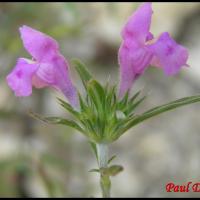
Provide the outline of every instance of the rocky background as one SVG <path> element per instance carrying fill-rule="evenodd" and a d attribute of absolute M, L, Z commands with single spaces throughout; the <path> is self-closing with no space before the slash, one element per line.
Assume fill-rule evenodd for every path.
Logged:
<path fill-rule="evenodd" d="M 28 25 L 52 36 L 58 41 L 62 52 L 68 59 L 79 58 L 85 63 L 97 79 L 103 82 L 109 78 L 112 83 L 118 83 L 118 67 L 117 54 L 121 39 L 120 32 L 129 15 L 135 10 L 140 3 L 0 3 L 0 135 L 0 197 L 101 197 L 98 181 L 98 174 L 87 172 L 97 166 L 96 162 L 87 141 L 83 136 L 69 128 L 62 126 L 47 125 L 28 116 L 29 110 L 51 116 L 61 116 L 69 117 L 56 102 L 56 97 L 64 97 L 50 89 L 34 90 L 32 97 L 22 98 L 16 98 L 6 84 L 5 77 L 13 67 L 18 57 L 29 57 L 22 45 L 19 35 L 18 28 L 24 24 Z M 112 197 L 198 197 L 200 193 L 167 193 L 165 189 L 166 183 L 185 184 L 189 181 L 200 182 L 200 125 L 199 120 L 200 104 L 193 104 L 148 120 L 132 129 L 110 146 L 110 155 L 116 154 L 117 158 L 112 163 L 124 165 L 125 171 L 112 179 Z M 141 89 L 150 95 L 137 112 L 186 96 L 199 94 L 200 85 L 200 3 L 153 3 L 154 12 L 151 30 L 157 37 L 162 31 L 167 31 L 180 43 L 188 48 L 190 53 L 189 68 L 184 68 L 176 77 L 165 77 L 160 69 L 149 68 L 145 73 L 135 84 L 132 90 L 133 93 Z M 84 92 L 75 70 L 71 66 L 71 73 L 75 84 L 80 91 Z"/>

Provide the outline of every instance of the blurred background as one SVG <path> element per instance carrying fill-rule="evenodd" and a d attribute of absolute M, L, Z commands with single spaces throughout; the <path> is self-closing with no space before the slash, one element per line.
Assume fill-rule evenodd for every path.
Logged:
<path fill-rule="evenodd" d="M 120 32 L 127 19 L 141 3 L 0 3 L 0 135 L 0 197 L 101 197 L 98 174 L 87 172 L 98 165 L 86 139 L 80 134 L 69 128 L 62 126 L 45 124 L 32 118 L 28 114 L 29 110 L 48 116 L 59 116 L 70 117 L 56 101 L 56 97 L 64 97 L 49 88 L 41 90 L 34 90 L 31 97 L 21 98 L 15 97 L 5 80 L 6 76 L 14 66 L 18 57 L 30 57 L 23 47 L 18 30 L 20 26 L 25 24 L 53 36 L 59 43 L 62 54 L 69 60 L 73 58 L 79 58 L 85 63 L 96 78 L 103 83 L 109 78 L 112 83 L 117 83 L 119 68 L 117 58 L 118 49 L 121 41 Z M 125 170 L 117 176 L 112 178 L 112 197 L 178 197 L 199 196 L 199 193 L 166 193 L 165 188 L 166 183 L 173 182 L 177 184 L 183 184 L 189 181 L 200 182 L 200 125 L 199 120 L 200 104 L 193 104 L 151 119 L 133 128 L 110 146 L 110 155 L 118 155 L 113 163 L 124 165 Z M 142 88 L 149 96 L 137 111 L 138 113 L 154 106 L 159 105 L 178 98 L 198 94 L 200 86 L 200 3 L 153 3 L 153 14 L 151 30 L 156 37 L 162 32 L 167 31 L 180 43 L 188 48 L 190 53 L 189 62 L 190 68 L 185 68 L 175 77 L 165 77 L 161 69 L 149 68 L 141 78 L 133 85 L 132 94 Z M 71 65 L 71 73 L 73 81 L 80 91 L 84 92 L 79 79 Z"/>

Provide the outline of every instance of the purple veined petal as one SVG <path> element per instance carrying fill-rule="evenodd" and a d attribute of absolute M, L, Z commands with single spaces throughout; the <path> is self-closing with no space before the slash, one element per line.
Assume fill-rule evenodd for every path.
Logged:
<path fill-rule="evenodd" d="M 121 46 L 119 49 L 118 58 L 120 66 L 120 77 L 119 92 L 119 96 L 122 97 L 131 87 L 133 83 L 134 77 L 135 79 L 133 71 L 131 67 L 131 61 L 129 55 L 129 50 L 126 46 L 122 45 Z"/>
<path fill-rule="evenodd" d="M 60 72 L 59 71 L 59 68 L 56 66 L 51 61 L 49 62 L 41 62 L 39 63 L 39 67 L 34 78 L 35 84 L 36 82 L 36 86 L 41 87 L 45 84 L 50 86 L 55 85 L 56 81 L 55 79 L 56 73 Z"/>
<path fill-rule="evenodd" d="M 32 78 L 38 67 L 38 65 L 30 60 L 25 59 L 23 58 L 19 58 L 15 67 L 12 71 L 6 78 L 8 84 L 10 88 L 14 91 L 16 96 L 27 96 L 31 95 L 32 91 Z"/>
<path fill-rule="evenodd" d="M 132 45 L 127 46 L 126 43 L 122 43 L 121 47 L 120 47 L 118 56 L 119 60 L 120 68 L 120 81 L 119 96 L 122 97 L 132 86 L 135 80 L 143 74 L 145 70 L 149 65 L 152 59 L 153 54 L 145 46 L 139 45 L 136 43 L 132 42 Z"/>
<path fill-rule="evenodd" d="M 60 54 L 57 54 L 52 60 L 52 62 L 56 68 L 55 75 L 55 87 L 57 88 L 66 96 L 70 103 L 73 107 L 77 108 L 79 107 L 79 103 L 77 91 L 72 82 L 70 78 L 69 65 L 68 61 Z"/>
<path fill-rule="evenodd" d="M 118 58 L 120 66 L 120 75 L 119 96 L 121 97 L 130 89 L 133 83 L 139 76 L 143 74 L 145 70 L 149 65 L 153 55 L 145 45 L 147 41 L 153 39 L 153 33 L 149 32 L 151 21 L 151 17 L 153 12 L 151 7 L 151 3 L 143 3 L 133 14 L 128 20 L 122 31 L 122 35 L 123 41 L 119 49 Z"/>
<path fill-rule="evenodd" d="M 59 48 L 57 43 L 56 40 L 45 34 L 30 27 L 23 25 L 25 26 L 20 27 L 20 32 L 23 43 L 26 50 L 31 54 L 33 58 L 39 62 L 51 59 L 51 57 L 58 51 L 58 47 Z"/>
<path fill-rule="evenodd" d="M 17 96 L 29 96 L 32 92 L 32 85 L 37 88 L 41 88 L 49 86 L 54 88 L 62 92 L 66 96 L 70 103 L 74 108 L 79 109 L 79 103 L 77 91 L 73 85 L 70 78 L 69 71 L 69 64 L 65 59 L 59 52 L 59 47 L 56 41 L 52 38 L 42 33 L 27 26 L 22 26 L 20 29 L 21 37 L 23 41 L 24 46 L 28 52 L 32 55 L 34 62 L 23 58 L 18 59 L 17 63 L 15 67 L 12 71 L 7 77 L 7 81 L 9 86 L 10 86 Z"/>
<path fill-rule="evenodd" d="M 146 46 L 138 46 L 140 47 L 133 48 L 131 49 L 129 55 L 130 53 L 130 60 L 133 72 L 133 73 L 138 75 L 143 74 L 143 73 L 148 66 L 149 66 L 152 59 L 153 55 Z"/>
<path fill-rule="evenodd" d="M 163 33 L 162 33 L 156 42 L 152 44 L 148 47 L 150 50 L 154 55 L 154 57 L 152 61 L 152 64 L 154 64 L 163 68 L 166 75 L 174 75 L 180 71 L 181 67 L 185 66 L 189 66 L 187 64 L 188 56 L 188 52 L 186 48 L 178 44 L 170 37 L 169 33 L 165 32 Z"/>
<path fill-rule="evenodd" d="M 127 39 L 125 38 L 130 38 L 142 44 L 144 44 L 147 39 L 150 35 L 149 30 L 150 30 L 151 18 L 153 12 L 152 9 L 151 4 L 149 1 L 148 3 L 144 3 L 134 12 L 132 16 L 129 17 L 128 21 L 124 27 L 122 31 L 122 36 L 125 41 Z"/>
<path fill-rule="evenodd" d="M 52 87 L 62 92 L 67 98 L 72 106 L 77 107 L 78 105 L 78 97 L 76 89 L 73 85 L 70 78 L 69 71 L 69 64 L 61 54 L 57 53 L 47 62 L 43 62 L 39 63 L 39 67 L 33 78 L 33 83 L 35 87 L 40 88 L 45 87 L 47 86 Z"/>

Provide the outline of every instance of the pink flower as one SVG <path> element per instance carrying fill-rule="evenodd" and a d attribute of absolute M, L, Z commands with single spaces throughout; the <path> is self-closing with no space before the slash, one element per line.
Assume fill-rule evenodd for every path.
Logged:
<path fill-rule="evenodd" d="M 151 65 L 159 67 L 163 69 L 166 75 L 174 75 L 180 71 L 181 67 L 189 65 L 186 64 L 188 57 L 188 51 L 182 46 L 178 44 L 171 38 L 167 32 L 161 34 L 158 39 L 155 39 L 153 35 L 150 31 L 151 17 L 153 12 L 151 7 L 151 3 L 143 3 L 129 19 L 122 31 L 122 36 L 123 40 L 121 45 L 119 51 L 118 57 L 120 66 L 120 82 L 119 95 L 122 96 L 130 89 L 133 83 L 138 77 L 142 75 L 147 68 Z"/>
<path fill-rule="evenodd" d="M 78 99 L 77 92 L 70 79 L 69 72 L 69 65 L 65 58 L 61 55 L 59 51 L 59 47 L 56 41 L 52 38 L 42 33 L 27 26 L 24 26 L 20 28 L 21 37 L 25 48 L 30 54 L 34 58 L 31 60 L 23 58 L 19 58 L 15 67 L 12 71 L 7 77 L 8 84 L 15 93 L 16 96 L 27 96 L 31 95 L 32 91 L 32 86 L 37 88 L 41 88 L 49 86 L 54 88 L 62 92 L 66 96 L 70 103 L 74 107 L 78 106 Z"/>

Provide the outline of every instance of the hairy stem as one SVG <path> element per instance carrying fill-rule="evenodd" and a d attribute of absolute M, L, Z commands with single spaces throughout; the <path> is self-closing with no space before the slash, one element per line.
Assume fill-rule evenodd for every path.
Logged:
<path fill-rule="evenodd" d="M 107 167 L 108 163 L 108 145 L 106 144 L 96 144 L 98 160 L 98 163 L 100 171 L 100 184 L 102 192 L 102 197 L 106 198 L 110 197 L 110 192 L 111 184 L 109 175 L 105 173 L 105 170 L 108 166 Z"/>

